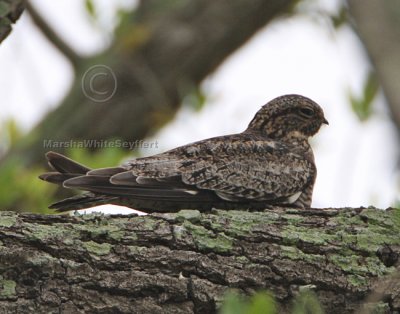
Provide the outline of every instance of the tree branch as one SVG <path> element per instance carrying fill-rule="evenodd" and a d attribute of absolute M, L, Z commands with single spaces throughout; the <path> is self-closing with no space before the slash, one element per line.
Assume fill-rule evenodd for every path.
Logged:
<path fill-rule="evenodd" d="M 380 294 L 379 305 L 391 313 L 400 310 L 400 282 L 389 279 L 399 265 L 400 243 L 400 211 L 393 209 L 383 211 L 375 209 L 323 209 L 302 210 L 275 208 L 261 212 L 215 210 L 210 213 L 186 210 L 171 214 L 156 214 L 145 216 L 68 216 L 54 215 L 46 216 L 5 212 L 0 213 L 0 238 L 2 245 L 0 251 L 0 307 L 6 312 L 51 312 L 57 310 L 65 313 L 215 313 L 227 288 L 235 288 L 248 295 L 261 288 L 271 290 L 281 305 L 283 313 L 289 308 L 291 300 L 302 287 L 312 287 L 327 313 L 350 313 L 359 308 L 363 301 L 376 289 Z M 385 277 L 390 284 L 380 284 Z"/>
<path fill-rule="evenodd" d="M 186 2 L 172 2 L 174 6 L 138 22 L 135 18 L 128 17 L 124 30 L 116 33 L 116 43 L 106 52 L 89 58 L 80 64 L 70 92 L 59 107 L 49 113 L 35 129 L 15 148 L 2 161 L 17 155 L 27 160 L 27 164 L 42 163 L 44 152 L 50 149 L 43 146 L 43 139 L 59 142 L 72 139 L 79 140 L 89 139 L 101 140 L 118 138 L 127 141 L 136 141 L 152 134 L 167 123 L 171 121 L 180 107 L 183 98 L 208 75 L 220 65 L 224 59 L 246 42 L 254 33 L 273 19 L 287 12 L 298 1 L 292 0 L 275 0 L 271 1 L 259 0 L 250 1 L 244 0 L 235 1 L 227 0 L 195 0 Z M 105 98 L 95 101 L 86 95 L 88 91 L 83 84 L 85 80 L 95 77 L 99 73 L 103 73 L 106 68 L 114 74 L 107 77 L 116 79 L 105 82 L 98 90 L 109 92 Z"/>
<path fill-rule="evenodd" d="M 78 63 L 83 58 L 77 54 L 54 30 L 45 20 L 28 0 L 26 5 L 26 9 L 35 25 L 36 25 L 47 39 L 69 60 L 75 69 L 78 67 Z"/>
<path fill-rule="evenodd" d="M 25 4 L 25 0 L 0 0 L 0 43 L 9 35 L 12 29 L 12 24 L 16 22 L 19 18 L 24 10 Z"/>
<path fill-rule="evenodd" d="M 398 82 L 400 78 L 400 60 L 399 56 L 400 46 L 400 35 L 399 31 L 400 25 L 400 16 L 398 10 L 398 1 L 394 0 L 380 2 L 373 0 L 358 1 L 356 0 L 348 0 L 350 13 L 353 19 L 355 29 L 365 47 L 374 66 L 391 112 L 391 117 L 397 128 L 398 133 L 400 136 L 400 91 L 398 87 Z"/>

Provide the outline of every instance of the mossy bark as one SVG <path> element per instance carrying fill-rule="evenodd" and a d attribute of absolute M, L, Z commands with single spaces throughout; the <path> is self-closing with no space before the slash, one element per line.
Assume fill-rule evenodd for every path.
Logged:
<path fill-rule="evenodd" d="M 285 311 L 296 294 L 305 287 L 314 290 L 327 313 L 351 313 L 365 302 L 371 302 L 371 295 L 379 295 L 380 307 L 392 312 L 400 310 L 399 280 L 393 280 L 400 251 L 400 210 L 342 209 L 300 210 L 275 208 L 261 212 L 213 210 L 209 213 L 187 210 L 171 214 L 156 214 L 145 216 L 114 216 L 92 215 L 73 216 L 55 215 L 38 215 L 7 212 L 0 212 L 0 308 L 9 313 L 215 313 L 227 289 L 235 288 L 246 294 L 262 289 L 271 290 Z"/>

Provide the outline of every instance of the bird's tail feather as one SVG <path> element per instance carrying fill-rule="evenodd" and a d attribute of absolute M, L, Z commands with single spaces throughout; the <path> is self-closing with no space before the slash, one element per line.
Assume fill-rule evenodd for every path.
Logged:
<path fill-rule="evenodd" d="M 171 188 L 169 181 L 165 182 L 152 179 L 142 180 L 145 186 L 135 182 L 136 177 L 124 168 L 120 167 L 97 169 L 92 170 L 60 154 L 53 152 L 48 152 L 46 155 L 49 164 L 54 171 L 40 175 L 39 178 L 45 181 L 63 186 L 63 187 L 88 191 L 87 193 L 72 197 L 66 199 L 52 204 L 49 208 L 62 212 L 71 210 L 82 209 L 104 204 L 118 204 L 123 203 L 124 199 L 131 199 L 127 206 L 139 209 L 147 208 L 151 208 L 155 198 L 159 202 L 165 202 L 172 201 L 172 204 L 187 202 L 188 197 L 194 202 L 207 200 L 202 193 L 192 195 L 187 193 L 185 188 L 176 182 L 176 178 L 171 178 L 173 184 Z M 116 183 L 111 180 L 112 176 L 116 178 Z"/>
<path fill-rule="evenodd" d="M 63 155 L 51 151 L 47 153 L 46 152 L 46 157 L 50 166 L 55 170 L 61 173 L 66 173 L 85 174 L 89 171 L 91 170 L 91 169 L 72 160 Z"/>
<path fill-rule="evenodd" d="M 57 184 L 64 187 L 83 190 L 87 191 L 87 193 L 65 199 L 50 205 L 50 208 L 55 209 L 60 212 L 87 208 L 104 204 L 111 204 L 122 205 L 152 213 L 156 207 L 161 211 L 175 211 L 184 208 L 192 208 L 209 210 L 213 204 L 217 204 L 218 198 L 214 193 L 203 190 L 194 190 L 183 183 L 174 176 L 161 179 L 137 177 L 130 171 L 121 167 L 97 169 L 93 170 L 74 161 L 60 154 L 52 152 L 48 152 L 46 156 L 50 165 L 55 171 L 43 174 L 39 178 L 45 181 Z"/>
<path fill-rule="evenodd" d="M 72 160 L 60 154 L 51 151 L 46 153 L 46 157 L 51 168 L 56 171 L 52 172 L 45 173 L 39 176 L 39 178 L 45 181 L 56 184 L 63 185 L 63 182 L 69 179 L 84 175 L 91 170 L 91 169 Z"/>
<path fill-rule="evenodd" d="M 87 194 L 78 195 L 59 201 L 50 205 L 49 208 L 51 209 L 55 209 L 59 212 L 63 212 L 88 208 L 95 206 L 107 204 L 112 203 L 113 199 L 114 200 L 118 198 L 113 196 L 100 195 L 96 195 L 92 193 L 85 193 Z"/>
<path fill-rule="evenodd" d="M 51 151 L 45 154 L 50 166 L 54 171 L 42 174 L 38 177 L 45 181 L 64 186 L 65 181 L 85 175 L 91 171 L 91 169 L 72 160 L 60 154 Z M 97 195 L 93 193 L 84 193 L 86 194 L 77 195 L 52 204 L 48 207 L 51 209 L 55 209 L 60 212 L 63 212 L 73 210 L 89 208 L 95 206 L 110 203 L 116 198 L 115 196 L 101 195 Z"/>

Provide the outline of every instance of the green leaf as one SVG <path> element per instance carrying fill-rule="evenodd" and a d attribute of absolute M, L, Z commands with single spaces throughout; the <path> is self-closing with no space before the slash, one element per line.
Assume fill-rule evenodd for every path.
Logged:
<path fill-rule="evenodd" d="M 16 144 L 18 140 L 22 137 L 23 133 L 17 124 L 18 123 L 14 120 L 16 119 L 9 119 L 6 123 L 5 127 L 6 129 L 6 133 L 8 137 L 9 146 L 12 146 Z"/>
<path fill-rule="evenodd" d="M 250 300 L 250 303 L 249 308 L 246 313 L 247 314 L 273 314 L 277 313 L 277 308 L 273 296 L 266 292 L 259 292 L 253 296 Z"/>
<path fill-rule="evenodd" d="M 264 291 L 261 291 L 252 296 L 250 299 L 244 297 L 234 291 L 229 291 L 226 295 L 223 303 L 219 311 L 219 314 L 273 314 L 277 313 L 277 309 L 276 304 L 272 295 Z"/>
<path fill-rule="evenodd" d="M 23 135 L 22 131 L 15 120 L 16 119 L 9 119 L 5 121 L 3 125 L 0 125 L 0 154 L 2 149 L 5 151 L 16 145 Z"/>
<path fill-rule="evenodd" d="M 372 108 L 373 102 L 376 96 L 379 89 L 379 85 L 374 72 L 371 71 L 366 79 L 364 83 L 363 94 L 359 97 L 354 96 L 352 93 L 349 93 L 349 98 L 351 105 L 352 109 L 361 121 L 366 121 L 371 116 L 373 111 Z"/>
<path fill-rule="evenodd" d="M 38 179 L 38 175 L 44 173 L 46 169 L 40 168 L 26 168 L 21 160 L 14 159 L 1 164 L 0 167 L 0 206 L 1 210 L 10 210 L 49 213 L 54 211 L 47 209 L 48 205 L 54 202 L 54 197 L 57 186 L 42 182 Z"/>
<path fill-rule="evenodd" d="M 200 111 L 204 106 L 206 104 L 207 98 L 206 94 L 204 93 L 202 89 L 196 86 L 195 86 L 188 95 L 184 98 L 183 103 L 190 107 L 191 108 L 195 111 Z"/>
<path fill-rule="evenodd" d="M 339 28 L 347 23 L 349 19 L 348 18 L 348 10 L 346 6 L 342 6 L 339 11 L 336 15 L 331 16 L 331 21 L 335 29 L 339 29 Z"/>
<path fill-rule="evenodd" d="M 302 292 L 295 298 L 292 314 L 324 314 L 324 312 L 317 297 L 315 293 L 309 290 Z"/>
<path fill-rule="evenodd" d="M 245 301 L 242 296 L 241 296 L 237 293 L 233 291 L 230 291 L 225 295 L 223 303 L 219 311 L 219 314 L 243 314 L 247 313 L 248 305 Z"/>
<path fill-rule="evenodd" d="M 96 18 L 96 11 L 95 6 L 93 0 L 85 0 L 85 6 L 86 10 L 90 17 L 95 18 Z"/>
<path fill-rule="evenodd" d="M 77 148 L 69 149 L 66 154 L 68 156 L 72 159 L 77 161 L 91 168 L 97 168 L 110 167 L 119 165 L 124 157 L 131 156 L 133 152 L 116 147 L 104 147 L 95 152 L 91 152 L 87 149 L 83 148 Z M 113 140 L 108 140 L 109 144 L 113 142 Z"/>

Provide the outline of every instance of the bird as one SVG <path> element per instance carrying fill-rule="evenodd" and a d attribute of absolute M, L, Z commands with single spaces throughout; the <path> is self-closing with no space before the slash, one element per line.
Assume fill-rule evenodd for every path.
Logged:
<path fill-rule="evenodd" d="M 38 176 L 42 180 L 60 185 L 66 188 L 84 190 L 85 194 L 81 194 L 56 202 L 48 207 L 60 212 L 82 209 L 104 204 L 111 204 L 125 206 L 148 213 L 157 212 L 174 212 L 184 209 L 197 209 L 201 211 L 208 211 L 214 208 L 230 210 L 235 209 L 261 210 L 274 206 L 282 206 L 306 209 L 311 207 L 313 189 L 317 173 L 313 152 L 308 140 L 317 133 L 323 124 L 329 124 L 324 115 L 323 109 L 313 100 L 297 94 L 279 96 L 273 99 L 261 107 L 244 131 L 240 133 L 209 138 L 182 146 L 151 156 L 132 159 L 117 167 L 95 169 L 91 169 L 58 153 L 50 151 L 46 155 L 49 164 L 53 171 Z"/>

